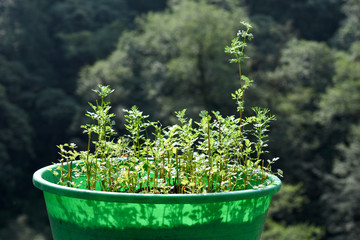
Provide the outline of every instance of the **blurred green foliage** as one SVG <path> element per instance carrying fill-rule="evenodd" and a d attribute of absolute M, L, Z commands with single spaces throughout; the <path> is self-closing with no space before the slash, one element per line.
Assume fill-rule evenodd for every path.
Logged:
<path fill-rule="evenodd" d="M 334 42 L 336 46 L 345 49 L 349 49 L 349 48 L 353 42 L 358 41 L 359 41 L 360 37 L 360 2 L 357 0 L 348 0 L 343 2 L 345 3 L 342 6 L 342 11 L 345 16 L 346 16 L 344 20 L 341 22 L 341 26 L 338 30 L 333 38 L 333 42 Z"/>
<path fill-rule="evenodd" d="M 345 240 L 356 239 L 360 233 L 360 211 L 359 204 L 360 200 L 359 187 L 357 183 L 360 179 L 360 147 L 360 109 L 359 105 L 360 99 L 360 41 L 353 43 L 348 52 L 338 52 L 335 64 L 335 68 L 336 72 L 333 78 L 333 84 L 322 98 L 320 102 L 320 106 L 319 115 L 328 132 L 337 137 L 333 141 L 333 148 L 339 152 L 331 157 L 333 162 L 331 170 L 323 176 L 326 188 L 322 190 L 321 200 L 324 205 L 322 213 L 330 234 L 328 239 L 335 240 Z"/>
<path fill-rule="evenodd" d="M 110 0 L 100 1 L 60 0 L 4 1 L 0 2 L 0 159 L 2 188 L 0 228 L 7 226 L 21 214 L 29 215 L 39 211 L 25 207 L 40 201 L 30 182 L 32 171 L 57 160 L 56 144 L 75 140 L 81 148 L 87 138 L 76 130 L 80 124 L 84 124 L 84 109 L 94 96 L 86 94 L 99 83 L 108 84 L 116 90 L 112 96 L 118 123 L 124 120 L 122 109 L 136 104 L 147 113 L 165 124 L 174 120 L 173 112 L 187 107 L 190 116 L 200 110 L 218 110 L 225 114 L 234 114 L 234 108 L 229 94 L 238 87 L 235 72 L 223 50 L 232 38 L 232 33 L 240 27 L 240 21 L 247 20 L 254 26 L 254 40 L 247 53 L 252 57 L 244 67 L 244 73 L 255 81 L 255 87 L 249 91 L 247 105 L 269 107 L 278 119 L 271 130 L 270 151 L 281 158 L 277 165 L 285 171 L 284 182 L 294 184 L 287 185 L 274 203 L 263 239 L 356 239 L 359 234 L 359 207 L 360 193 L 357 183 L 360 179 L 359 163 L 360 85 L 360 40 L 359 0 L 321 0 L 241 0 L 158 0 L 150 1 Z M 27 223 L 41 232 L 42 225 L 34 223 L 38 220 L 35 215 Z"/>
<path fill-rule="evenodd" d="M 307 222 L 303 223 L 296 223 L 296 219 L 294 216 L 303 211 L 302 206 L 310 200 L 305 196 L 305 190 L 302 184 L 293 185 L 283 184 L 281 191 L 278 194 L 274 195 L 268 214 L 268 218 L 266 221 L 264 232 L 262 236 L 262 240 L 320 240 L 324 235 L 324 230 L 322 227 L 311 225 Z"/>
<path fill-rule="evenodd" d="M 329 239 L 334 240 L 344 240 L 357 239 L 360 233 L 359 227 L 360 223 L 360 208 L 358 203 L 360 202 L 359 188 L 357 184 L 360 180 L 359 172 L 360 168 L 359 157 L 360 159 L 360 124 L 351 125 L 349 136 L 346 143 L 340 143 L 337 147 L 342 155 L 335 160 L 332 172 L 326 175 L 325 179 L 327 184 L 325 189 L 323 190 L 322 201 L 324 204 L 323 215 L 325 219 L 330 235 Z"/>
<path fill-rule="evenodd" d="M 178 4 L 174 4 L 165 12 L 149 14 L 136 20 L 137 24 L 136 30 L 124 33 L 119 40 L 117 48 L 107 59 L 98 62 L 92 66 L 83 69 L 80 75 L 78 90 L 79 95 L 87 101 L 89 100 L 88 91 L 95 88 L 99 81 L 105 84 L 109 84 L 116 89 L 112 103 L 116 105 L 122 105 L 128 108 L 134 104 L 145 110 L 154 114 L 155 119 L 159 119 L 165 122 L 174 111 L 186 108 L 192 117 L 203 109 L 231 106 L 230 92 L 235 88 L 236 80 L 235 73 L 230 70 L 231 66 L 227 63 L 224 48 L 232 37 L 232 33 L 240 26 L 239 22 L 233 20 L 235 14 L 240 18 L 246 18 L 243 9 L 239 8 L 229 11 L 207 4 L 204 0 L 197 3 L 193 1 L 182 1 Z"/>
<path fill-rule="evenodd" d="M 344 2 L 340 0 L 245 0 L 247 6 L 251 15 L 262 14 L 272 17 L 279 23 L 284 24 L 291 24 L 298 37 L 308 40 L 323 41 L 327 41 L 337 30 L 343 14 L 341 11 L 341 6 Z M 352 1 L 356 2 L 357 0 Z"/>

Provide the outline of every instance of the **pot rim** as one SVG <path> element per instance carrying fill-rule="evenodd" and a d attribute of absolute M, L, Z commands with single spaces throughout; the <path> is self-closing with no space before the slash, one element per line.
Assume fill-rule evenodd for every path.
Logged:
<path fill-rule="evenodd" d="M 50 170 L 58 166 L 60 164 L 54 164 L 42 168 L 36 171 L 33 175 L 33 182 L 34 186 L 45 192 L 67 197 L 76 198 L 99 201 L 113 202 L 136 203 L 170 204 L 185 204 L 198 203 L 225 202 L 257 198 L 272 195 L 278 192 L 281 187 L 281 180 L 276 176 L 271 174 L 267 174 L 273 183 L 263 188 L 234 191 L 211 193 L 181 194 L 153 194 L 131 193 L 107 192 L 94 190 L 80 189 L 63 186 L 51 182 L 47 179 L 53 174 Z"/>

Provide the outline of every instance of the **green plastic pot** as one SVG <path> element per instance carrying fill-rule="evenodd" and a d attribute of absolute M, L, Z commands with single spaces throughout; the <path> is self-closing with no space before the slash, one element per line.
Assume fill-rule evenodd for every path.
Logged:
<path fill-rule="evenodd" d="M 267 212 L 273 195 L 280 190 L 281 182 L 276 176 L 270 175 L 269 177 L 273 183 L 267 187 L 255 190 L 248 190 L 218 193 L 196 194 L 144 194 L 114 193 L 71 188 L 62 186 L 56 184 L 58 180 L 49 169 L 54 169 L 57 165 L 52 165 L 41 169 L 35 172 L 33 178 L 34 185 L 43 191 L 54 240 L 103 240 L 144 239 L 148 240 L 177 239 L 192 240 L 190 239 L 249 240 L 260 239 Z"/>

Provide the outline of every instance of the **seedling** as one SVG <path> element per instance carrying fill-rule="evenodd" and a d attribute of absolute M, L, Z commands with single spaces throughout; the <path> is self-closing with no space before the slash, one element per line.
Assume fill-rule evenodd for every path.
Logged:
<path fill-rule="evenodd" d="M 247 44 L 253 37 L 250 24 L 243 22 L 246 30 L 239 31 L 228 47 L 224 51 L 232 56 L 229 62 L 237 64 L 239 73 L 240 87 L 232 96 L 236 103 L 238 116 L 223 116 L 218 112 L 201 111 L 199 123 L 186 116 L 186 110 L 175 112 L 178 124 L 164 127 L 158 122 L 147 121 L 148 117 L 135 106 L 128 110 L 124 110 L 126 122 L 125 127 L 128 133 L 123 136 L 117 137 L 113 128 L 114 124 L 110 103 L 105 100 L 114 91 L 108 86 L 98 85 L 98 89 L 94 90 L 100 99 L 94 104 L 89 103 L 92 110 L 85 115 L 93 120 L 92 124 L 83 125 L 84 132 L 88 137 L 88 148 L 84 151 L 78 151 L 74 144 L 59 145 L 60 153 L 60 163 L 58 169 L 53 170 L 59 177 L 59 184 L 70 187 L 82 188 L 113 192 L 171 194 L 223 192 L 258 188 L 269 184 L 267 177 L 271 170 L 271 165 L 278 159 L 264 160 L 264 154 L 267 148 L 268 136 L 267 134 L 270 124 L 275 118 L 268 110 L 257 107 L 253 108 L 254 116 L 244 117 L 245 94 L 254 81 L 242 74 L 242 63 L 249 57 L 244 54 Z"/>

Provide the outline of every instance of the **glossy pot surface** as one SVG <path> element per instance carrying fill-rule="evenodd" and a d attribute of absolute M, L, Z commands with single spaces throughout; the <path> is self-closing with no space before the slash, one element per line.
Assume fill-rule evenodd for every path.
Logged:
<path fill-rule="evenodd" d="M 38 170 L 33 177 L 33 184 L 43 191 L 52 230 L 54 240 L 120 240 L 125 239 L 130 240 L 145 239 L 149 240 L 174 239 L 220 239 L 256 240 L 260 238 L 272 195 L 280 190 L 281 182 L 276 176 L 270 175 L 269 177 L 273 183 L 267 187 L 255 190 L 248 190 L 218 193 L 196 194 L 146 194 L 114 193 L 71 188 L 56 184 L 58 180 L 51 170 L 56 167 L 52 165 Z"/>

